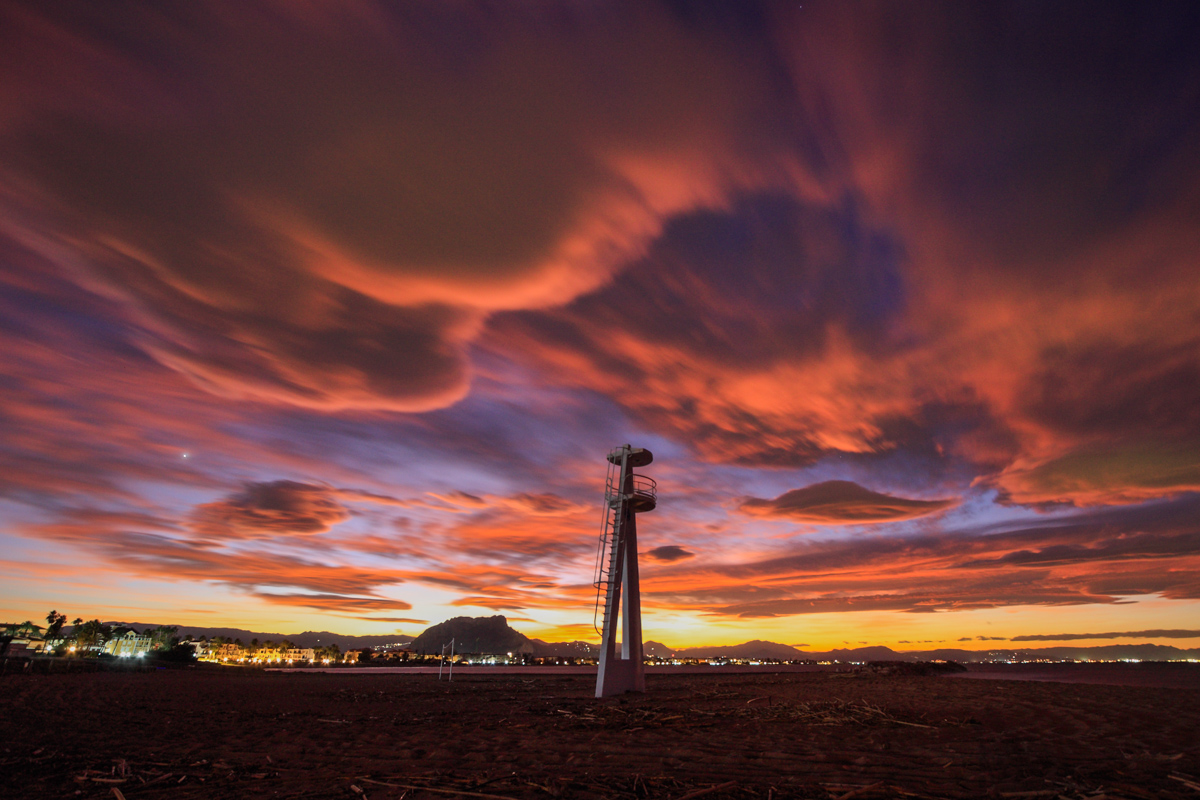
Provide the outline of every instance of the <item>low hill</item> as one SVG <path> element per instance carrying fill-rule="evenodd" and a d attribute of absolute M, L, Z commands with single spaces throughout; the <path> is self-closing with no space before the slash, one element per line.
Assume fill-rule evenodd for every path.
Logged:
<path fill-rule="evenodd" d="M 884 646 L 869 646 L 857 648 L 841 648 L 826 652 L 816 653 L 806 653 L 803 657 L 821 661 L 861 662 L 874 661 L 912 661 L 921 660 L 915 654 L 904 652 L 898 652 Z"/>
<path fill-rule="evenodd" d="M 563 657 L 598 657 L 600 650 L 599 643 L 591 643 L 577 640 L 569 642 L 548 642 L 538 639 L 531 639 L 534 649 L 534 655 L 540 657 L 556 656 Z M 645 656 L 668 658 L 676 651 L 664 644 L 653 641 L 644 641 L 643 646 L 643 652 Z"/>
<path fill-rule="evenodd" d="M 973 651 L 950 649 L 906 653 L 906 655 L 928 660 L 942 659 L 968 662 L 1009 660 L 1014 661 L 1026 661 L 1039 659 L 1054 660 L 1103 661 L 1128 660 L 1155 661 L 1180 661 L 1200 658 L 1200 648 L 1182 649 L 1173 646 L 1142 643 L 1080 647 L 1076 646 L 1062 646 L 1039 648 L 993 648 L 983 651 Z"/>
<path fill-rule="evenodd" d="M 502 614 L 489 617 L 456 617 L 428 628 L 408 645 L 418 653 L 437 654 L 453 639 L 455 653 L 535 653 L 534 645 L 529 638 L 508 626 L 506 618 Z"/>
<path fill-rule="evenodd" d="M 675 650 L 662 643 L 651 641 L 645 641 L 643 644 L 643 652 L 645 656 L 651 656 L 663 658 L 669 658 L 674 654 Z M 598 653 L 599 648 L 597 645 L 596 649 Z"/>
<path fill-rule="evenodd" d="M 178 625 L 179 637 L 206 638 L 210 639 L 221 636 L 248 643 L 253 640 L 278 642 L 285 639 L 302 648 L 321 647 L 336 643 L 342 651 L 395 644 L 408 644 L 414 637 L 400 634 L 367 635 L 359 636 L 323 631 L 318 632 L 310 631 L 289 634 L 273 632 L 262 632 L 233 628 Z M 105 622 L 106 625 L 129 627 L 140 631 L 150 628 L 158 627 L 158 623 L 120 622 Z M 63 630 L 69 634 L 70 627 Z"/>
<path fill-rule="evenodd" d="M 595 657 L 599 650 L 598 646 L 584 641 L 558 642 L 549 642 L 539 639 L 530 639 L 533 649 L 533 655 L 540 657 Z"/>
<path fill-rule="evenodd" d="M 754 640 L 737 645 L 692 647 L 678 649 L 672 652 L 677 658 L 734 658 L 796 660 L 811 657 L 789 645 L 760 640 Z"/>

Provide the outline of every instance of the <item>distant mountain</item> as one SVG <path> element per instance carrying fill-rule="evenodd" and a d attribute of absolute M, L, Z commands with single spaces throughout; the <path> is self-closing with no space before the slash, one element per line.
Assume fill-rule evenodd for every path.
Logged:
<path fill-rule="evenodd" d="M 758 658 L 788 660 L 798 660 L 811 657 L 789 645 L 759 640 L 754 640 L 743 644 L 722 646 L 708 646 L 681 648 L 673 651 L 673 655 L 678 658 L 745 658 L 754 659 Z"/>
<path fill-rule="evenodd" d="M 988 653 L 994 651 L 972 651 L 954 648 L 945 648 L 929 651 L 905 652 L 904 655 L 923 661 L 953 661 L 963 663 L 978 661 L 989 657 Z"/>
<path fill-rule="evenodd" d="M 838 649 L 821 653 L 807 653 L 803 657 L 821 661 L 839 661 L 843 662 L 852 661 L 856 662 L 873 661 L 909 661 L 922 660 L 910 653 L 904 652 L 898 652 L 884 646 L 869 646 L 860 648 Z"/>
<path fill-rule="evenodd" d="M 1174 647 L 1144 643 L 1143 644 L 1113 645 L 1083 648 L 1075 647 L 1060 647 L 1051 649 L 1070 655 L 1064 656 L 1078 659 L 1106 659 L 1173 660 L 1192 658 L 1200 658 L 1200 647 L 1186 650 Z"/>
<path fill-rule="evenodd" d="M 952 660 L 968 662 L 1007 660 L 1024 661 L 1039 659 L 1060 660 L 1068 659 L 1081 660 L 1116 660 L 1133 659 L 1149 661 L 1161 661 L 1195 659 L 1200 658 L 1200 649 L 1185 649 L 1148 643 L 1126 645 L 1122 644 L 1089 647 L 1067 646 L 1040 648 L 994 648 L 984 651 L 940 650 L 906 653 L 922 660 Z"/>
<path fill-rule="evenodd" d="M 548 642 L 538 639 L 530 639 L 534 647 L 533 654 L 539 657 L 598 657 L 600 649 L 599 645 L 582 641 L 562 642 Z M 644 641 L 643 646 L 643 653 L 647 656 L 666 658 L 670 657 L 676 651 L 664 644 L 652 641 Z"/>
<path fill-rule="evenodd" d="M 644 655 L 665 658 L 671 657 L 675 651 L 664 644 L 653 641 L 644 641 L 643 648 Z M 596 652 L 600 648 L 596 645 Z"/>
<path fill-rule="evenodd" d="M 538 639 L 530 639 L 533 648 L 532 652 L 535 657 L 595 657 L 599 650 L 598 646 L 583 641 L 559 642 L 548 642 Z"/>
<path fill-rule="evenodd" d="M 508 626 L 506 618 L 501 614 L 490 617 L 456 617 L 428 628 L 412 641 L 409 647 L 419 653 L 439 654 L 444 646 L 454 640 L 456 653 L 535 653 L 534 645 L 529 638 Z"/>
<path fill-rule="evenodd" d="M 1149 661 L 1200 659 L 1200 648 L 1186 649 L 1149 643 L 1108 645 L 1087 647 L 1071 646 L 1036 648 L 993 648 L 978 651 L 952 648 L 917 651 L 897 651 L 881 646 L 838 649 L 827 651 L 804 651 L 788 645 L 768 641 L 755 640 L 736 645 L 672 648 L 659 642 L 647 641 L 643 646 L 646 656 L 690 658 L 728 658 L 856 662 L 877 661 L 923 661 L 944 660 L 965 663 L 1002 660 L 1023 661 L 1039 659 L 1109 660 L 1134 659 Z M 343 650 L 392 645 L 408 646 L 419 652 L 438 653 L 443 644 L 455 639 L 457 652 L 490 653 L 520 652 L 542 657 L 597 657 L 599 645 L 582 641 L 552 642 L 529 638 L 509 626 L 504 615 L 489 617 L 458 617 L 428 628 L 416 638 L 400 634 L 354 636 L 325 631 L 284 634 L 233 628 L 210 628 L 179 625 L 179 635 L 197 638 L 223 636 L 249 643 L 252 639 L 277 642 L 286 638 L 301 648 L 336 644 Z M 110 625 L 131 627 L 141 631 L 159 625 L 139 622 L 106 622 Z"/>
<path fill-rule="evenodd" d="M 239 639 L 245 644 L 256 638 L 261 642 L 270 641 L 278 642 L 285 639 L 294 643 L 297 647 L 306 648 L 337 644 L 342 651 L 393 644 L 406 644 L 412 641 L 413 637 L 400 634 L 368 635 L 360 636 L 341 634 L 326 631 L 318 632 L 309 631 L 291 634 L 252 631 L 244 629 L 230 628 L 212 628 L 178 625 L 179 636 L 197 638 L 202 636 L 211 639 L 218 636 Z M 159 627 L 157 623 L 153 624 L 134 622 L 106 622 L 107 625 L 129 627 L 140 631 L 150 628 Z"/>

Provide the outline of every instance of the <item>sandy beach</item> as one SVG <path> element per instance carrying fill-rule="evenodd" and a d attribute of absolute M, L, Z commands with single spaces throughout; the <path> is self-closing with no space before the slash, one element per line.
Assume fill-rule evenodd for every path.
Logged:
<path fill-rule="evenodd" d="M 1200 691 L 1200 664 L 1181 662 L 1130 662 L 1110 663 L 1097 663 L 1017 664 L 969 664 L 967 672 L 953 673 L 950 677 L 959 678 L 993 680 L 1011 680 L 1142 687 L 1186 689 Z"/>
<path fill-rule="evenodd" d="M 647 694 L 595 700 L 591 675 L 456 673 L 453 684 L 434 675 L 274 673 L 253 670 L 200 668 L 146 672 L 5 676 L 0 683 L 0 763 L 10 797 L 157 798 L 333 797 L 382 798 L 702 798 L 1047 797 L 1195 798 L 1200 789 L 1200 690 L 1053 682 L 812 672 L 757 674 L 651 674 Z"/>

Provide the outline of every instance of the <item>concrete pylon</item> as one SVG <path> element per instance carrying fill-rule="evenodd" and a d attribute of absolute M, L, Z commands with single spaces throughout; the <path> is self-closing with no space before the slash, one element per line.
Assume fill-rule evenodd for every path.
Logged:
<path fill-rule="evenodd" d="M 634 473 L 632 469 L 650 464 L 654 458 L 649 450 L 626 445 L 611 450 L 608 456 L 610 465 L 605 497 L 606 516 L 599 546 L 596 581 L 598 606 L 601 591 L 604 595 L 604 614 L 596 697 L 605 697 L 630 691 L 645 692 L 637 548 L 636 515 L 656 508 L 656 486 L 653 480 Z M 616 649 L 620 622 L 620 650 Z"/>

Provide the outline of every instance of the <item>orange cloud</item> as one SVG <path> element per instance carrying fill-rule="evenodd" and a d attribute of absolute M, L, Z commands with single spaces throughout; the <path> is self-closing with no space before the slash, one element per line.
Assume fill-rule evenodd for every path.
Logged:
<path fill-rule="evenodd" d="M 799 543 L 783 555 L 740 562 L 693 560 L 643 571 L 643 601 L 654 606 L 725 616 L 748 618 L 831 612 L 869 610 L 921 613 L 1027 605 L 1111 604 L 1129 602 L 1128 597 L 1157 594 L 1170 599 L 1200 599 L 1200 540 L 1191 521 L 1200 501 L 1194 494 L 1171 502 L 1070 513 L 1024 526 L 1015 524 L 1001 531 L 929 532 L 909 537 L 883 536 L 843 538 Z"/>
<path fill-rule="evenodd" d="M 186 538 L 182 525 L 152 515 L 107 512 L 91 509 L 76 509 L 62 514 L 60 521 L 27 526 L 20 531 L 25 536 L 73 546 L 103 559 L 109 566 L 124 573 L 161 581 L 167 575 L 174 581 L 216 581 L 274 604 L 327 609 L 333 611 L 361 611 L 412 608 L 407 602 L 378 595 L 378 589 L 405 581 L 403 572 L 314 561 L 263 549 L 231 550 Z M 285 590 L 277 593 L 266 588 Z"/>
<path fill-rule="evenodd" d="M 503 498 L 501 502 L 516 510 L 539 516 L 561 516 L 589 511 L 588 507 L 568 500 L 552 493 L 531 494 L 527 493 L 519 493 L 508 498 Z"/>
<path fill-rule="evenodd" d="M 854 11 L 832 4 L 774 17 L 778 55 L 790 66 L 798 109 L 811 123 L 786 190 L 743 194 L 725 206 L 675 216 L 639 262 L 614 283 L 563 308 L 504 315 L 491 322 L 484 339 L 498 352 L 520 351 L 558 379 L 607 395 L 644 426 L 682 441 L 711 462 L 763 466 L 807 466 L 836 455 L 867 459 L 911 455 L 971 473 L 978 486 L 997 488 L 1013 503 L 1099 505 L 1167 496 L 1196 487 L 1195 442 L 1200 440 L 1200 340 L 1194 263 L 1200 240 L 1194 209 L 1200 202 L 1200 127 L 1178 98 L 1196 92 L 1195 71 L 1166 69 L 1161 56 L 1175 47 L 1158 23 L 1122 28 L 1110 20 L 1093 20 L 1085 30 L 1064 16 L 1031 25 L 1015 10 L 996 21 L 1007 34 L 981 42 L 973 9 L 933 16 L 919 9 Z M 1101 39 L 1122 42 L 1137 88 L 1093 80 L 1103 58 L 1091 45 Z M 1164 107 L 1186 119 L 1187 138 L 1163 121 Z M 895 52 L 896 34 L 921 45 Z M 1004 72 L 998 85 L 966 78 Z M 1062 41 L 1081 59 L 1060 61 Z"/>
<path fill-rule="evenodd" d="M 1091 633 L 1074 634 L 1070 633 L 1058 634 L 1044 634 L 1022 635 L 1011 637 L 1011 641 L 1060 641 L 1090 639 L 1137 638 L 1200 638 L 1200 630 L 1172 629 L 1164 630 L 1150 630 L 1119 632 Z"/>
<path fill-rule="evenodd" d="M 459 509 L 482 509 L 488 507 L 488 502 L 482 498 L 460 490 L 456 490 L 448 493 L 440 494 L 430 492 L 430 496 L 441 502 L 450 506 L 452 510 Z"/>
<path fill-rule="evenodd" d="M 250 538 L 267 535 L 324 533 L 350 517 L 350 512 L 334 498 L 328 488 L 284 480 L 267 483 L 248 484 L 243 491 L 222 501 L 200 505 L 195 509 L 192 528 L 201 535 L 223 538 Z"/>
<path fill-rule="evenodd" d="M 853 482 L 840 480 L 831 480 L 787 492 L 772 500 L 749 498 L 740 505 L 740 510 L 754 516 L 787 519 L 825 525 L 860 524 L 910 519 L 930 514 L 954 506 L 957 500 L 924 501 L 895 497 L 869 490 Z"/>
<path fill-rule="evenodd" d="M 721 203 L 732 186 L 763 183 L 787 141 L 769 77 L 774 65 L 708 27 L 682 25 L 666 11 L 649 5 L 581 6 L 559 13 L 475 14 L 429 5 L 370 5 L 315 14 L 284 1 L 222 9 L 199 6 L 171 13 L 125 7 L 118 32 L 110 15 L 31 7 L 5 9 L 0 48 L 6 53 L 1 168 L 13 190 L 0 197 L 5 227 L 45 257 L 68 263 L 137 318 L 136 347 L 217 396 L 322 409 L 384 409 L 413 412 L 449 406 L 465 396 L 470 378 L 467 350 L 490 313 L 564 303 L 603 284 L 659 232 L 664 219 L 680 210 Z M 474 42 L 465 54 L 436 41 Z"/>
<path fill-rule="evenodd" d="M 443 572 L 415 571 L 407 575 L 408 580 L 454 590 L 464 593 L 449 604 L 456 606 L 476 606 L 498 610 L 583 608 L 589 607 L 595 596 L 594 589 L 564 585 L 548 575 L 541 575 L 522 569 L 518 566 L 502 567 L 459 561 Z"/>
<path fill-rule="evenodd" d="M 1058 456 L 1039 461 L 1018 461 L 1004 470 L 997 479 L 1010 501 L 1031 504 L 1060 502 L 1065 499 L 1081 505 L 1118 504 L 1133 503 L 1188 491 L 1200 491 L 1200 441 L 1167 441 L 1143 439 L 1139 441 L 1119 441 L 1081 446 Z"/>
<path fill-rule="evenodd" d="M 274 604 L 309 608 L 334 612 L 362 612 L 380 610 L 407 610 L 412 608 L 411 604 L 403 601 L 377 597 L 362 597 L 328 594 L 282 594 L 271 592 L 255 592 L 255 596 Z"/>
<path fill-rule="evenodd" d="M 267 1 L 224 8 L 7 4 L 0 11 L 0 478 L 6 534 L 40 538 L 128 575 L 215 583 L 287 608 L 307 604 L 345 615 L 401 606 L 386 590 L 405 581 L 496 608 L 589 608 L 597 486 L 579 473 L 579 456 L 635 435 L 659 439 L 682 467 L 655 462 L 664 498 L 653 524 L 651 548 L 643 575 L 647 605 L 732 617 L 874 608 L 915 613 L 1021 604 L 1117 603 L 1134 594 L 1200 599 L 1195 493 L 1200 490 L 1200 316 L 1195 254 L 1200 251 L 1200 71 L 1174 7 L 1117 17 L 998 10 L 982 26 L 975 6 L 770 5 L 750 22 L 627 2 L 490 14 L 426 4 L 361 3 L 345 8 Z M 759 468 L 796 470 L 798 486 L 838 474 L 919 497 L 963 497 L 959 513 L 917 524 L 767 541 L 754 516 L 828 525 L 909 520 L 953 503 L 889 496 L 844 481 L 810 486 L 727 513 L 734 496 L 763 491 Z M 988 522 L 945 531 L 995 499 L 1038 509 L 987 508 Z"/>

